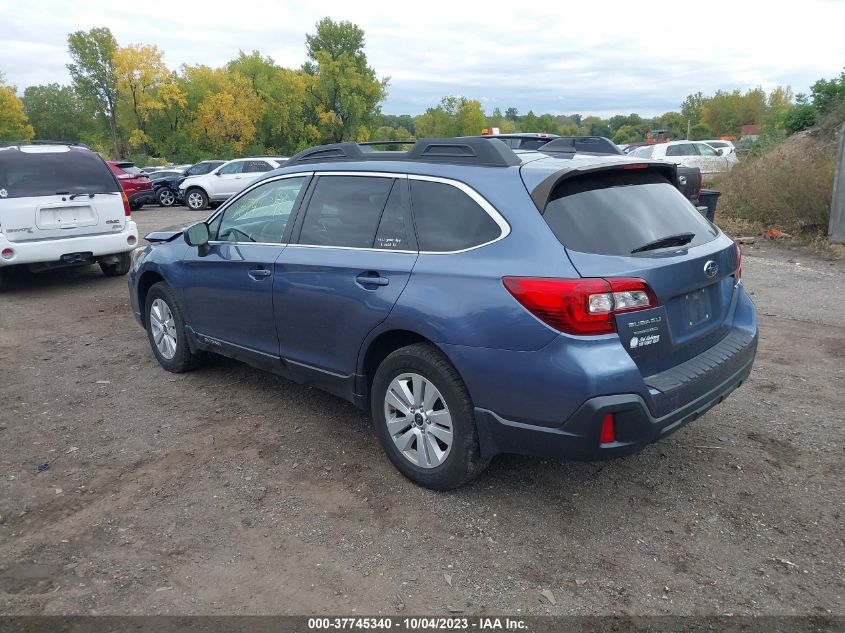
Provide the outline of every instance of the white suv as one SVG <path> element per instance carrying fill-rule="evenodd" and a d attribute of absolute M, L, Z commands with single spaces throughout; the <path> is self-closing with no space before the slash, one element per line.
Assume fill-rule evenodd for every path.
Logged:
<path fill-rule="evenodd" d="M 180 192 L 179 196 L 190 209 L 195 210 L 205 209 L 212 202 L 223 202 L 242 189 L 256 180 L 263 174 L 280 167 L 287 158 L 252 157 L 235 159 L 227 162 L 206 174 L 186 178 L 179 186 Z"/>
<path fill-rule="evenodd" d="M 638 147 L 629 153 L 629 157 L 638 158 L 659 159 L 689 167 L 696 167 L 700 169 L 703 185 L 712 183 L 716 174 L 729 172 L 737 162 L 736 155 L 725 155 L 720 151 L 703 142 L 681 140 Z"/>
<path fill-rule="evenodd" d="M 138 230 L 131 218 L 128 200 L 108 166 L 98 154 L 83 146 L 32 143 L 27 145 L 7 144 L 0 147 L 0 289 L 3 284 L 3 270 L 10 266 L 25 265 L 34 271 L 67 266 L 98 263 L 106 276 L 125 275 L 130 268 L 130 252 L 137 246 Z"/>

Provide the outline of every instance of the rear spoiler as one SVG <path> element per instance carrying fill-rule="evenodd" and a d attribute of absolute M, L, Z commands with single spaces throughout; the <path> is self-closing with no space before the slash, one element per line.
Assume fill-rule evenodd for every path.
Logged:
<path fill-rule="evenodd" d="M 655 161 L 630 161 L 603 165 L 579 169 L 564 169 L 552 174 L 537 185 L 531 193 L 531 197 L 540 213 L 544 213 L 546 205 L 552 193 L 560 183 L 570 179 L 601 172 L 612 172 L 631 169 L 647 169 L 661 172 L 673 185 L 677 187 L 677 172 L 675 164 Z"/>

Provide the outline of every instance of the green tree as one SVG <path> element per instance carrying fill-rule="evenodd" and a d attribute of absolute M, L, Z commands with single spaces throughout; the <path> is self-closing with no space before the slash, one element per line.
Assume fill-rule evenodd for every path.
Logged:
<path fill-rule="evenodd" d="M 517 124 L 519 118 L 518 109 L 514 107 L 508 107 L 505 112 L 505 117 Z"/>
<path fill-rule="evenodd" d="M 308 57 L 311 61 L 304 70 L 316 79 L 307 86 L 312 122 L 319 131 L 319 137 L 322 142 L 337 142 L 345 140 L 366 140 L 375 118 L 379 113 L 379 103 L 385 98 L 388 79 L 379 80 L 374 70 L 368 66 L 364 49 L 364 34 L 360 28 L 349 22 L 335 22 L 325 17 L 317 25 L 317 33 L 306 36 Z"/>
<path fill-rule="evenodd" d="M 635 126 L 626 124 L 619 127 L 614 134 L 612 138 L 613 142 L 619 144 L 625 144 L 642 141 L 644 137 L 641 131 Z"/>
<path fill-rule="evenodd" d="M 666 130 L 668 137 L 674 139 L 682 139 L 686 137 L 687 123 L 682 114 L 678 112 L 667 112 L 657 118 L 657 123 L 660 128 Z"/>
<path fill-rule="evenodd" d="M 703 93 L 699 91 L 693 94 L 687 96 L 681 105 L 681 116 L 692 125 L 698 122 L 701 118 L 701 110 L 705 100 L 706 99 Z"/>
<path fill-rule="evenodd" d="M 784 115 L 783 126 L 788 134 L 792 134 L 809 128 L 815 125 L 817 118 L 818 111 L 816 107 L 807 103 L 803 104 L 798 104 L 794 106 Z"/>
<path fill-rule="evenodd" d="M 356 25 L 348 21 L 335 22 L 330 17 L 326 17 L 315 24 L 316 33 L 306 35 L 306 50 L 309 61 L 302 67 L 310 74 L 316 74 L 319 62 L 318 57 L 319 52 L 326 53 L 331 60 L 339 60 L 342 55 L 348 55 L 354 60 L 359 70 L 363 72 L 367 67 L 367 61 L 363 50 L 365 44 L 364 31 Z"/>
<path fill-rule="evenodd" d="M 54 83 L 53 84 L 32 86 L 27 87 L 23 95 L 24 110 L 35 131 L 35 137 L 44 139 L 79 142 L 85 136 L 94 132 L 96 127 L 92 110 L 79 96 L 72 86 L 64 86 Z"/>
<path fill-rule="evenodd" d="M 113 147 L 114 155 L 120 155 L 117 122 L 117 105 L 119 96 L 113 58 L 117 43 L 109 28 L 102 27 L 84 31 L 77 31 L 68 36 L 69 55 L 73 61 L 67 67 L 79 95 L 88 100 L 95 105 L 99 113 L 107 120 Z"/>
<path fill-rule="evenodd" d="M 457 96 L 447 96 L 442 99 L 439 105 L 433 108 L 428 108 L 425 113 L 415 118 L 414 122 L 418 138 L 433 137 L 450 137 L 470 135 L 478 135 L 488 122 L 479 101 Z"/>
<path fill-rule="evenodd" d="M 582 121 L 583 126 L 586 128 L 588 135 L 597 136 L 608 137 L 612 136 L 612 131 L 606 121 L 596 116 L 587 116 Z"/>
<path fill-rule="evenodd" d="M 821 79 L 815 82 L 811 87 L 811 95 L 812 103 L 820 113 L 826 113 L 833 110 L 841 101 L 845 100 L 845 70 L 843 70 L 838 77 L 829 80 Z"/>
<path fill-rule="evenodd" d="M 711 129 L 707 124 L 703 123 L 697 123 L 691 127 L 690 132 L 690 140 L 697 141 L 703 140 L 711 138 Z"/>
<path fill-rule="evenodd" d="M 23 103 L 18 96 L 14 87 L 6 85 L 4 75 L 0 72 L 0 140 L 30 140 L 34 135 L 34 129 L 29 123 L 25 113 Z"/>

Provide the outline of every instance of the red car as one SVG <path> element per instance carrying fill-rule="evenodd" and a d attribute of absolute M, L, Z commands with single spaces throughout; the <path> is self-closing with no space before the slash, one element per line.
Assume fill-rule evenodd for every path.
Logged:
<path fill-rule="evenodd" d="M 138 210 L 145 204 L 154 202 L 154 190 L 149 176 L 131 162 L 113 161 L 107 161 L 110 168 L 120 183 L 129 201 L 131 210 Z"/>

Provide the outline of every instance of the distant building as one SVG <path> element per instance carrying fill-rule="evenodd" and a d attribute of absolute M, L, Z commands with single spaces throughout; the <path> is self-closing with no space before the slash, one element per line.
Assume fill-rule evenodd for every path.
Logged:
<path fill-rule="evenodd" d="M 761 125 L 755 124 L 745 125 L 741 126 L 740 137 L 741 139 L 757 140 L 761 130 Z"/>

